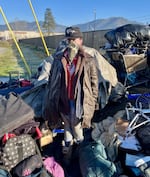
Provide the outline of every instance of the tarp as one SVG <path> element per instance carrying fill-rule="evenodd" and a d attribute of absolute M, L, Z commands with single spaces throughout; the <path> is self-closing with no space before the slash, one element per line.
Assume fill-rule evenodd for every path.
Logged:
<path fill-rule="evenodd" d="M 25 103 L 21 97 L 13 93 L 10 93 L 6 96 L 1 96 L 0 99 L 0 137 L 1 137 L 6 133 L 10 132 L 15 129 L 27 122 L 33 119 L 34 117 L 34 113 L 31 107 Z"/>
<path fill-rule="evenodd" d="M 114 86 L 117 84 L 118 80 L 116 72 L 116 69 L 101 55 L 96 49 L 85 46 L 83 46 L 83 47 L 85 51 L 86 52 L 96 59 L 97 67 L 101 74 L 104 79 L 105 80 L 109 82 L 110 82 L 111 85 Z"/>
<path fill-rule="evenodd" d="M 112 46 L 117 48 L 124 47 L 128 44 L 126 43 L 131 43 L 140 42 L 140 40 L 150 40 L 150 26 L 143 25 L 137 24 L 127 24 L 107 32 L 104 36 L 109 41 Z"/>

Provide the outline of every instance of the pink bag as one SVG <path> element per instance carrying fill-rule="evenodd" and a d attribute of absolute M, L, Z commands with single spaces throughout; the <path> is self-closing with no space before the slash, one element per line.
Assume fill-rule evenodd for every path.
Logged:
<path fill-rule="evenodd" d="M 59 165 L 61 164 L 59 164 L 55 161 L 54 157 L 46 157 L 48 158 L 44 159 L 44 165 L 47 171 L 49 172 L 56 177 L 65 177 L 63 168 Z"/>

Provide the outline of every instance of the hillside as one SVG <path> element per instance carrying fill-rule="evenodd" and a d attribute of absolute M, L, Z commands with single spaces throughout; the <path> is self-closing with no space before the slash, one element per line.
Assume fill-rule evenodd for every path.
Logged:
<path fill-rule="evenodd" d="M 120 17 L 110 17 L 112 18 L 102 19 L 98 19 L 94 21 L 93 21 L 83 24 L 76 25 L 79 26 L 82 31 L 86 31 L 101 30 L 111 29 L 127 24 L 133 24 L 131 23 L 138 24 L 136 23 L 140 24 L 139 23 L 134 21 L 130 21 L 127 19 Z"/>
<path fill-rule="evenodd" d="M 82 24 L 78 24 L 74 25 L 80 27 L 80 28 L 83 32 L 87 31 L 98 30 L 111 29 L 127 24 L 136 23 L 140 24 L 140 23 L 133 21 L 131 21 L 127 19 L 120 17 L 110 17 L 112 18 L 103 19 L 99 19 Z M 38 31 L 38 29 L 36 23 L 36 22 L 18 21 L 13 22 L 9 23 L 11 27 L 13 30 L 22 31 Z M 64 32 L 66 26 L 58 24 L 56 24 L 56 28 L 55 28 L 54 32 Z M 0 31 L 8 30 L 6 25 L 0 25 Z M 39 23 L 42 30 L 42 26 L 43 22 L 41 20 Z"/>

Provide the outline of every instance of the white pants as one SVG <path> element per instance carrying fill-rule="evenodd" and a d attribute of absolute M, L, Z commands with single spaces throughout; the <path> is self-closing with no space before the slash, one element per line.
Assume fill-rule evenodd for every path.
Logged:
<path fill-rule="evenodd" d="M 84 139 L 83 134 L 83 129 L 81 125 L 81 120 L 76 117 L 75 114 L 75 107 L 73 102 L 71 100 L 70 103 L 70 113 L 69 115 L 65 115 L 61 113 L 62 118 L 64 122 L 64 138 L 65 142 L 69 142 L 73 140 L 74 138 L 75 140 L 76 141 L 82 141 Z"/>

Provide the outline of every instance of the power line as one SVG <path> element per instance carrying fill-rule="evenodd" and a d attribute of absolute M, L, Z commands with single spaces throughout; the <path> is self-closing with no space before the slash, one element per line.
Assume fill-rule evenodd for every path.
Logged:
<path fill-rule="evenodd" d="M 142 21 L 149 20 L 150 19 L 150 15 L 145 15 L 143 16 L 134 17 L 128 18 L 131 20 L 138 21 Z"/>

